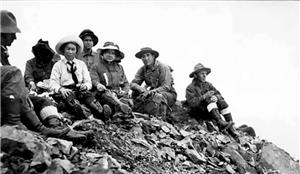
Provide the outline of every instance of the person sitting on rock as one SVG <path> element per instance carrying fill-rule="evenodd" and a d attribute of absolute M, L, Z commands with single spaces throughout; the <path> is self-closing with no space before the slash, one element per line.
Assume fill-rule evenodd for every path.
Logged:
<path fill-rule="evenodd" d="M 133 111 L 144 113 L 165 117 L 167 113 L 167 108 L 170 108 L 176 102 L 177 94 L 173 86 L 173 80 L 170 67 L 164 64 L 157 60 L 159 53 L 156 51 L 148 47 L 145 47 L 135 54 L 137 58 L 141 59 L 144 64 L 137 72 L 135 76 L 130 85 L 132 91 L 132 97 L 134 101 Z M 145 82 L 145 87 L 140 86 Z"/>
<path fill-rule="evenodd" d="M 1 110 L 0 114 L 1 120 L 1 125 L 11 125 L 9 126 L 17 125 L 19 128 L 32 130 L 48 137 L 52 137 L 61 138 L 69 140 L 82 140 L 87 139 L 85 135 L 78 133 L 74 131 L 69 128 L 59 129 L 48 128 L 44 126 L 38 118 L 35 112 L 34 112 L 32 103 L 29 97 L 29 92 L 25 85 L 24 79 L 20 69 L 14 66 L 11 66 L 8 60 L 9 56 L 7 49 L 7 45 L 9 47 L 16 38 L 16 33 L 21 31 L 17 26 L 16 18 L 10 11 L 4 10 L 0 10 L 1 18 L 1 64 L 4 66 L 0 66 L 1 73 Z"/>
<path fill-rule="evenodd" d="M 84 108 L 80 103 L 79 100 L 83 102 L 91 111 L 95 117 L 102 117 L 104 113 L 110 116 L 111 112 L 110 108 L 104 108 L 109 110 L 107 111 L 103 111 L 103 108 L 99 102 L 95 98 L 91 92 L 89 91 L 92 87 L 90 75 L 86 65 L 83 61 L 76 59 L 76 57 L 83 49 L 83 43 L 81 39 L 77 36 L 66 36 L 60 40 L 57 44 L 55 48 L 57 52 L 63 56 L 63 58 L 54 64 L 51 74 L 50 80 L 51 88 L 55 93 L 61 94 L 63 100 L 76 117 L 75 119 L 80 119 L 89 118 L 91 115 Z"/>
<path fill-rule="evenodd" d="M 186 101 L 191 109 L 191 115 L 198 117 L 201 115 L 208 115 L 217 122 L 217 124 L 220 130 L 227 130 L 235 139 L 238 136 L 232 125 L 233 125 L 232 118 L 228 105 L 224 99 L 219 91 L 210 83 L 206 81 L 206 77 L 211 71 L 211 69 L 203 66 L 201 63 L 195 64 L 194 71 L 188 76 L 193 79 L 186 89 Z M 222 120 L 221 114 L 223 115 L 226 121 Z"/>
<path fill-rule="evenodd" d="M 97 54 L 97 52 L 92 49 L 96 44 L 97 46 L 98 41 L 98 37 L 94 34 L 94 32 L 89 29 L 86 29 L 82 31 L 79 36 L 82 40 L 84 45 L 83 52 L 78 55 L 78 59 L 84 61 L 86 64 L 89 71 L 91 71 L 91 67 L 97 62 L 99 61 L 99 54 Z"/>
<path fill-rule="evenodd" d="M 124 114 L 130 114 L 131 112 L 130 102 L 128 93 L 129 91 L 129 84 L 123 68 L 119 61 L 116 62 L 116 59 L 124 59 L 124 53 L 119 50 L 119 46 L 112 42 L 106 42 L 103 47 L 100 51 L 100 58 L 98 63 L 93 66 L 90 72 L 93 86 L 97 89 L 96 96 L 100 101 L 107 104 L 112 108 L 114 112 L 121 112 Z"/>
<path fill-rule="evenodd" d="M 60 59 L 59 55 L 55 54 L 55 53 L 50 47 L 48 41 L 44 41 L 40 39 L 35 46 L 32 47 L 32 51 L 35 57 L 27 61 L 26 64 L 24 77 L 27 88 L 32 92 L 29 96 L 34 106 L 34 109 L 40 119 L 45 125 L 49 127 L 53 127 L 62 126 L 60 119 L 61 117 L 56 106 L 55 102 L 46 97 L 39 96 L 36 94 L 40 94 L 44 92 L 49 92 L 49 81 L 52 69 L 56 61 Z M 36 85 L 38 84 L 44 84 L 42 85 Z"/>

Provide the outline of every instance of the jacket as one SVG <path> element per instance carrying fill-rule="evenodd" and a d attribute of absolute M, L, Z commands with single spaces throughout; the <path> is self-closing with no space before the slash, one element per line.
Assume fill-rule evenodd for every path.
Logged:
<path fill-rule="evenodd" d="M 127 93 L 129 92 L 129 83 L 125 74 L 123 67 L 119 63 L 115 62 L 109 63 L 105 61 L 101 58 L 98 63 L 92 66 L 90 73 L 92 81 L 93 86 L 95 87 L 100 83 L 106 87 L 108 89 L 116 90 L 120 90 L 121 89 Z"/>
<path fill-rule="evenodd" d="M 173 87 L 174 81 L 173 83 L 173 78 L 172 76 L 170 67 L 158 61 L 157 60 L 152 68 L 148 68 L 145 66 L 143 66 L 139 69 L 131 83 L 131 88 L 134 88 L 132 87 L 138 85 L 140 86 L 144 81 L 146 84 L 148 88 L 149 86 L 151 90 L 155 89 L 158 92 L 169 92 L 176 93 L 174 88 Z"/>
<path fill-rule="evenodd" d="M 211 90 L 212 90 L 216 93 L 213 94 L 217 96 L 217 98 L 223 98 L 220 93 L 211 83 L 207 82 L 200 82 L 200 81 L 196 79 L 192 79 L 194 80 L 188 86 L 186 89 L 186 100 L 189 106 L 193 108 L 199 107 L 199 106 L 207 104 L 204 97 L 203 96 L 205 93 Z"/>

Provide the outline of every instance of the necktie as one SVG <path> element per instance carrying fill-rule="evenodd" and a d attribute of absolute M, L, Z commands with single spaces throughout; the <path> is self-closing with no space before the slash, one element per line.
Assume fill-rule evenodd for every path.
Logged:
<path fill-rule="evenodd" d="M 75 84 L 79 83 L 78 82 L 78 79 L 75 73 L 76 69 L 75 65 L 74 67 L 74 62 L 70 61 L 68 61 L 67 64 L 69 64 L 71 68 L 70 71 L 72 75 L 72 78 Z"/>

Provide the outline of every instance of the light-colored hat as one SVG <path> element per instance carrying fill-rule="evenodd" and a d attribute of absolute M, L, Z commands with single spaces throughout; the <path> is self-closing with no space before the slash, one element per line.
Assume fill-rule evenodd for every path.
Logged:
<path fill-rule="evenodd" d="M 56 44 L 55 48 L 56 52 L 62 55 L 64 54 L 62 49 L 61 48 L 64 44 L 69 43 L 74 43 L 78 45 L 79 47 L 78 51 L 77 49 L 77 54 L 81 53 L 83 50 L 83 43 L 81 39 L 77 36 L 73 35 L 69 35 L 69 36 L 64 37 Z"/>
<path fill-rule="evenodd" d="M 141 59 L 141 58 L 144 54 L 149 53 L 153 54 L 156 59 L 159 55 L 159 53 L 155 50 L 154 50 L 149 47 L 143 47 L 145 48 L 141 48 L 141 50 L 137 53 L 134 55 L 138 58 Z"/>
<path fill-rule="evenodd" d="M 17 26 L 17 22 L 15 16 L 10 11 L 4 10 L 2 10 L 0 11 L 1 15 L 1 33 L 19 33 L 21 32 L 19 28 Z"/>
<path fill-rule="evenodd" d="M 85 36 L 91 36 L 91 37 L 93 41 L 93 46 L 97 45 L 98 41 L 98 37 L 94 34 L 94 32 L 89 29 L 87 29 L 83 30 L 80 34 L 79 37 L 83 40 Z"/>
<path fill-rule="evenodd" d="M 208 75 L 211 71 L 211 69 L 203 66 L 201 63 L 199 63 L 195 65 L 194 70 L 189 76 L 191 78 L 193 78 L 195 73 L 199 72 L 200 71 L 206 71 Z"/>
<path fill-rule="evenodd" d="M 121 59 L 125 58 L 124 57 L 124 53 L 119 50 L 119 46 L 116 44 L 112 42 L 105 42 L 103 46 L 100 50 L 101 50 L 100 55 L 104 55 L 102 54 L 106 51 L 104 50 L 115 50 L 116 52 L 116 56 L 120 58 Z"/>

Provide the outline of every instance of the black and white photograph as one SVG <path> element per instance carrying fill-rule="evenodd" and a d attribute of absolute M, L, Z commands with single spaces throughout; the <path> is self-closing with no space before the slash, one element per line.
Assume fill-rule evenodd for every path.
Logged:
<path fill-rule="evenodd" d="M 36 173 L 49 174 L 163 174 L 206 174 L 300 174 L 300 169 L 300 112 L 299 11 L 300 5 L 299 1 L 253 1 L 147 0 L 142 1 L 132 0 L 53 0 L 1 0 L 0 4 L 1 8 L 1 131 L 1 173 L 6 174 Z"/>

